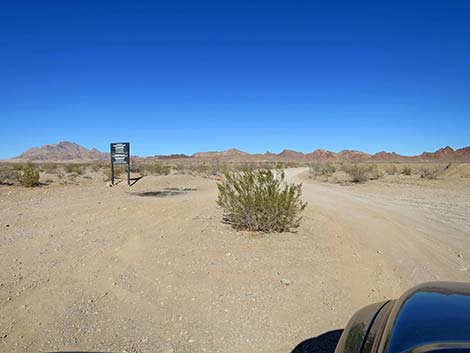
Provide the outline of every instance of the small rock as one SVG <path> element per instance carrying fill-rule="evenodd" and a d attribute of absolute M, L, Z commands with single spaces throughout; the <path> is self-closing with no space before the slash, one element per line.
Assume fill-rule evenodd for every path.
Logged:
<path fill-rule="evenodd" d="M 280 282 L 285 285 L 287 286 L 291 284 L 290 280 L 286 278 L 281 278 Z"/>
<path fill-rule="evenodd" d="M 377 254 L 381 254 L 381 251 L 379 250 L 376 251 Z"/>
<path fill-rule="evenodd" d="M 457 257 L 463 259 L 463 255 L 462 254 L 458 254 Z"/>
<path fill-rule="evenodd" d="M 5 227 L 10 227 L 10 224 L 6 224 Z"/>

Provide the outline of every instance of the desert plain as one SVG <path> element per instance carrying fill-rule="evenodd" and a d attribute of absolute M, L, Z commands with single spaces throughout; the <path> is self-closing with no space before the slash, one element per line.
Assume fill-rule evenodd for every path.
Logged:
<path fill-rule="evenodd" d="M 427 281 L 470 281 L 470 166 L 466 163 L 453 165 L 436 179 L 430 180 L 398 173 L 362 183 L 329 182 L 311 176 L 307 167 L 285 169 L 288 182 L 302 183 L 303 200 L 308 202 L 300 227 L 291 232 L 268 234 L 236 230 L 222 222 L 222 211 L 216 204 L 218 178 L 187 174 L 146 175 L 129 188 L 123 179 L 113 187 L 91 170 L 71 183 L 50 182 L 34 189 L 13 185 L 0 185 L 0 352 L 146 352 L 289 353 L 308 352 L 319 337 L 337 337 L 353 313 L 364 305 L 397 297 L 413 285 Z M 152 193 L 166 188 L 187 188 L 192 190 L 172 196 L 158 197 Z"/>

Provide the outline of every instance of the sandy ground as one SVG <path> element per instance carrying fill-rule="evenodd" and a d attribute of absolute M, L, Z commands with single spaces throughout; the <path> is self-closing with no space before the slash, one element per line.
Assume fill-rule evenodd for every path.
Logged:
<path fill-rule="evenodd" d="M 33 189 L 0 186 L 0 352 L 100 351 L 105 352 L 225 352 L 229 353 L 292 352 L 301 341 L 333 331 L 336 337 L 355 311 L 365 304 L 395 297 L 414 284 L 430 280 L 470 281 L 470 179 L 416 183 L 377 181 L 362 185 L 344 186 L 309 180 L 304 169 L 287 170 L 288 179 L 303 182 L 304 200 L 309 202 L 301 227 L 294 233 L 264 235 L 233 231 L 229 226 L 221 223 L 221 212 L 215 204 L 217 193 L 215 181 L 191 176 L 146 177 L 130 188 L 123 183 L 111 188 L 101 182 L 91 182 L 86 185 L 52 186 Z M 186 194 L 163 198 L 139 196 L 135 193 L 179 186 L 198 189 Z"/>

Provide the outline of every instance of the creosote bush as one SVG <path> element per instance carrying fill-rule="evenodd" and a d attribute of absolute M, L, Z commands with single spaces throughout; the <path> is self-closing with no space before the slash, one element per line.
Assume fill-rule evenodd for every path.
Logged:
<path fill-rule="evenodd" d="M 398 170 L 396 165 L 394 164 L 390 164 L 392 165 L 386 166 L 385 170 L 388 175 L 393 175 L 397 174 Z"/>
<path fill-rule="evenodd" d="M 309 170 L 310 172 L 313 176 L 330 176 L 334 173 L 336 172 L 336 168 L 333 164 L 329 163 L 316 163 L 312 165 L 311 165 Z"/>
<path fill-rule="evenodd" d="M 429 167 L 430 168 L 423 168 L 420 172 L 420 177 L 424 179 L 432 180 L 437 179 L 439 172 L 437 168 L 433 168 Z"/>
<path fill-rule="evenodd" d="M 370 175 L 373 171 L 373 166 L 367 165 L 355 164 L 349 165 L 351 164 L 347 164 L 342 167 L 343 171 L 350 175 L 350 179 L 351 177 L 351 182 L 355 183 L 359 183 L 364 182 L 370 179 L 372 175 Z"/>
<path fill-rule="evenodd" d="M 412 174 L 412 170 L 410 166 L 404 166 L 402 169 L 402 174 L 407 175 L 405 176 L 410 176 Z"/>
<path fill-rule="evenodd" d="M 131 169 L 134 172 L 140 173 L 142 176 L 149 175 L 166 175 L 170 174 L 171 170 L 171 167 L 165 164 L 159 163 L 149 163 L 147 164 L 138 164 L 137 166 L 135 163 Z"/>
<path fill-rule="evenodd" d="M 219 193 L 217 203 L 224 211 L 224 220 L 235 228 L 241 230 L 247 230 L 267 232 L 283 232 L 299 226 L 301 215 L 307 204 L 301 201 L 302 184 L 289 184 L 284 181 L 284 172 L 275 172 L 265 169 L 240 172 L 231 171 L 224 173 L 224 179 L 217 184 Z"/>
<path fill-rule="evenodd" d="M 65 169 L 66 173 L 70 174 L 74 173 L 78 175 L 82 175 L 84 172 L 85 166 L 80 164 L 69 163 L 71 164 L 65 164 Z"/>
<path fill-rule="evenodd" d="M 16 174 L 16 178 L 21 185 L 28 187 L 32 187 L 40 185 L 39 180 L 40 176 L 39 175 L 39 170 L 34 164 L 30 163 L 28 163 L 28 164 L 20 169 Z"/>
<path fill-rule="evenodd" d="M 374 166 L 369 166 L 369 172 L 368 170 L 369 176 L 369 178 L 373 180 L 377 180 L 383 177 L 384 177 L 384 173 L 379 169 L 377 165 L 372 165 Z"/>

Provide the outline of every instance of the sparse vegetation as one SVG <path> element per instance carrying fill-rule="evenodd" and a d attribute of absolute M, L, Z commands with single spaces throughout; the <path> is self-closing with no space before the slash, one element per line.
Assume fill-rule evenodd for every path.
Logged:
<path fill-rule="evenodd" d="M 165 164 L 159 163 L 150 163 L 146 164 L 133 165 L 132 172 L 136 172 L 141 174 L 142 176 L 147 175 L 168 175 L 171 171 L 171 167 Z"/>
<path fill-rule="evenodd" d="M 93 164 L 92 163 L 91 168 L 93 172 L 99 172 L 97 171 L 103 170 L 110 167 L 108 166 L 110 165 L 100 164 Z"/>
<path fill-rule="evenodd" d="M 41 171 L 51 174 L 55 174 L 57 172 L 59 165 L 58 163 L 44 163 L 39 166 Z"/>
<path fill-rule="evenodd" d="M 407 175 L 405 176 L 410 176 L 412 173 L 412 168 L 410 166 L 406 165 L 404 166 L 403 166 L 402 170 L 402 174 Z"/>
<path fill-rule="evenodd" d="M 377 165 L 372 165 L 370 166 L 369 167 L 369 172 L 368 170 L 369 176 L 369 178 L 373 180 L 377 180 L 383 177 L 384 176 L 383 172 L 379 169 Z"/>
<path fill-rule="evenodd" d="M 84 172 L 85 166 L 80 164 L 69 163 L 71 164 L 65 164 L 65 169 L 66 173 L 71 174 L 75 173 L 77 175 L 82 175 Z"/>
<path fill-rule="evenodd" d="M 316 176 L 330 176 L 334 173 L 336 172 L 336 167 L 331 163 L 326 162 L 328 163 L 316 163 L 310 166 L 309 170 L 311 175 Z"/>
<path fill-rule="evenodd" d="M 284 172 L 275 172 L 265 169 L 242 172 L 226 172 L 224 180 L 218 183 L 218 195 L 217 204 L 224 209 L 224 220 L 235 228 L 255 231 L 270 232 L 280 232 L 287 231 L 298 226 L 301 219 L 301 213 L 307 205 L 301 201 L 301 184 L 287 184 L 284 180 Z"/>
<path fill-rule="evenodd" d="M 354 183 L 359 183 L 364 182 L 370 179 L 370 173 L 372 172 L 373 168 L 373 167 L 369 165 L 353 164 L 346 164 L 342 166 L 342 170 L 347 173 L 350 177 L 350 181 Z"/>
<path fill-rule="evenodd" d="M 114 176 L 115 178 L 119 178 L 125 171 L 126 170 L 125 168 L 127 167 L 120 165 L 115 165 L 114 170 Z M 107 182 L 111 181 L 111 168 L 107 168 L 106 170 L 105 168 L 105 176 L 104 181 Z"/>
<path fill-rule="evenodd" d="M 429 167 L 425 168 L 422 168 L 420 171 L 420 177 L 424 179 L 432 180 L 437 179 L 438 175 L 439 172 L 437 168 Z"/>
<path fill-rule="evenodd" d="M 19 183 L 24 186 L 29 187 L 39 186 L 40 184 L 39 180 L 40 178 L 39 171 L 38 167 L 31 163 L 28 163 L 28 164 L 24 166 L 19 170 L 16 173 L 16 178 Z"/>
<path fill-rule="evenodd" d="M 389 175 L 396 175 L 398 172 L 397 166 L 394 164 L 392 164 L 385 167 L 386 174 L 387 173 Z"/>

